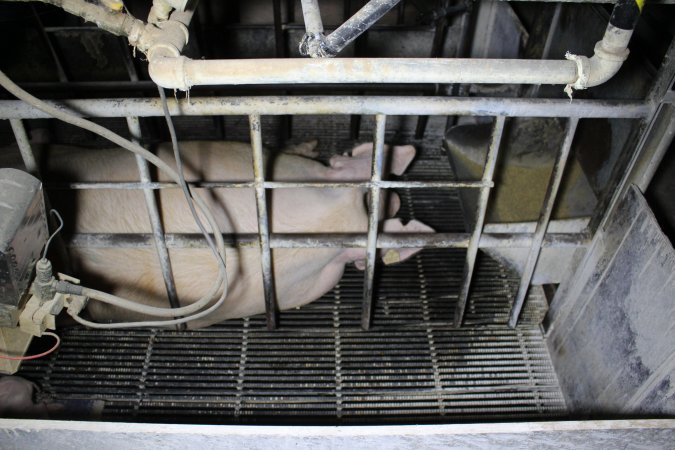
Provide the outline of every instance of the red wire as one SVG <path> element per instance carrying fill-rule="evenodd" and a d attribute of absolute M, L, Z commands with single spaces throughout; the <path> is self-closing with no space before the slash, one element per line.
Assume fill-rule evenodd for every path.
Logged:
<path fill-rule="evenodd" d="M 45 356 L 55 351 L 59 346 L 61 341 L 58 335 L 54 333 L 46 331 L 41 334 L 48 335 L 54 337 L 56 341 L 54 346 L 48 350 L 42 353 L 34 355 L 28 356 L 13 357 L 0 354 L 0 359 L 11 360 L 17 360 L 21 361 L 37 359 Z"/>

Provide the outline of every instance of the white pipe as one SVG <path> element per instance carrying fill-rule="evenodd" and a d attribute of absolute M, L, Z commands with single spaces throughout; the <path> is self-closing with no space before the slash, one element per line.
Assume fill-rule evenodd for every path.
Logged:
<path fill-rule="evenodd" d="M 568 53 L 566 58 L 577 63 L 578 77 L 576 81 L 565 88 L 565 90 L 571 97 L 572 89 L 584 89 L 602 84 L 610 79 L 617 73 L 628 56 L 629 52 L 627 47 L 634 30 L 625 30 L 609 24 L 608 25 L 602 40 L 597 42 L 594 51 L 594 55 L 590 58 L 583 56 L 572 55 Z"/>
<path fill-rule="evenodd" d="M 559 84 L 573 84 L 577 78 L 577 64 L 573 61 L 559 60 L 449 59 L 412 58 L 395 58 L 283 59 L 207 60 L 194 60 L 184 57 L 153 57 L 149 57 L 149 73 L 154 82 L 166 88 L 186 90 L 195 85 L 223 85 L 309 83 L 439 83 L 447 84 L 460 83 Z"/>

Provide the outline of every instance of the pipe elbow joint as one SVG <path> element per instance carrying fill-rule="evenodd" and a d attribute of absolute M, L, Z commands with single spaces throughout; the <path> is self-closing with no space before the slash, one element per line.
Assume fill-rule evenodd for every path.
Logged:
<path fill-rule="evenodd" d="M 186 75 L 186 65 L 189 59 L 183 56 L 163 55 L 159 55 L 155 53 L 152 58 L 149 57 L 148 71 L 151 79 L 158 85 L 167 89 L 177 89 L 185 91 L 190 89 L 190 85 Z"/>
<path fill-rule="evenodd" d="M 619 70 L 622 66 L 623 62 L 628 58 L 629 50 L 625 47 L 616 47 L 607 45 L 607 41 L 604 39 L 596 44 L 593 57 L 588 60 L 590 66 L 588 79 L 586 83 L 586 87 L 593 87 L 604 83 L 613 77 Z"/>

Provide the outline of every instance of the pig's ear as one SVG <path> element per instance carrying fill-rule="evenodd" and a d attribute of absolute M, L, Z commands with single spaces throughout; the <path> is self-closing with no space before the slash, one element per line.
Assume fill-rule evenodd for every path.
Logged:
<path fill-rule="evenodd" d="M 383 231 L 387 233 L 431 233 L 435 231 L 432 228 L 416 220 L 412 220 L 403 226 L 403 224 L 400 219 L 389 219 L 384 222 Z M 382 258 L 383 262 L 387 265 L 397 263 L 406 260 L 422 249 L 419 248 L 402 248 L 398 249 L 392 249 L 386 250 Z"/>

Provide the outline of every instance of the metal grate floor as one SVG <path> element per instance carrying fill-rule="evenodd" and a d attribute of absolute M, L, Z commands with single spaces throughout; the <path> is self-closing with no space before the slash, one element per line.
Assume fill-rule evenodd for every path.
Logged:
<path fill-rule="evenodd" d="M 315 303 L 280 314 L 280 331 L 266 331 L 264 316 L 232 321 L 203 330 L 183 332 L 160 330 L 107 331 L 76 328 L 62 330 L 63 347 L 49 359 L 25 362 L 20 374 L 39 383 L 55 400 L 95 399 L 104 400 L 103 420 L 144 421 L 180 423 L 339 424 L 449 422 L 464 420 L 504 420 L 560 417 L 567 412 L 539 325 L 548 307 L 540 289 L 532 289 L 518 328 L 511 330 L 505 324 L 519 277 L 488 257 L 480 255 L 472 292 L 466 312 L 465 327 L 456 330 L 451 326 L 464 264 L 464 250 L 427 249 L 400 265 L 377 268 L 376 297 L 372 331 L 359 330 L 363 273 L 350 266 L 338 286 Z M 464 231 L 458 194 L 451 190 L 413 190 L 401 193 L 402 207 L 399 217 L 419 219 L 440 231 Z M 444 153 L 425 149 L 424 158 L 415 162 L 406 175 L 410 179 L 447 179 L 452 176 Z"/>

